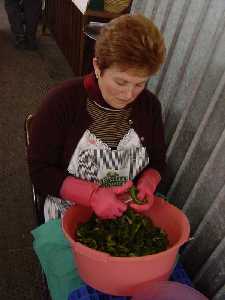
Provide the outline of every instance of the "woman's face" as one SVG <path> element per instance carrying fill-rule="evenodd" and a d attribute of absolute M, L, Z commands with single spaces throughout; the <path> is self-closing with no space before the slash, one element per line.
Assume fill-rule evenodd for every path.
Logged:
<path fill-rule="evenodd" d="M 114 108 L 120 109 L 126 107 L 130 103 L 134 101 L 144 88 L 147 81 L 148 81 L 149 77 L 145 77 L 134 75 L 129 69 L 125 71 L 121 71 L 121 69 L 116 66 L 112 66 L 108 68 L 101 73 L 97 65 L 94 64 L 95 74 L 97 75 L 99 87 L 101 91 L 103 97 L 108 104 Z M 137 73 L 139 72 L 134 72 Z"/>

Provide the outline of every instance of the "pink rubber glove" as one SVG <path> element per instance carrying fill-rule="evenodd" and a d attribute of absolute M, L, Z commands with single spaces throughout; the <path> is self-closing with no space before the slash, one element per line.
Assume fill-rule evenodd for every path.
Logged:
<path fill-rule="evenodd" d="M 94 183 L 83 180 L 77 179 L 71 176 L 67 176 L 61 187 L 60 192 L 60 196 L 64 199 L 89 207 L 93 209 L 97 216 L 103 219 L 109 219 L 118 217 L 122 215 L 127 208 L 126 204 L 119 200 L 119 195 L 127 192 L 132 185 L 132 181 L 128 181 L 123 185 L 119 187 L 113 187 L 107 188 L 101 187 Z"/>
<path fill-rule="evenodd" d="M 146 204 L 141 205 L 133 203 L 130 204 L 130 208 L 131 206 L 135 211 L 140 212 L 148 211 L 153 204 L 154 198 L 154 194 L 155 190 L 161 179 L 159 172 L 154 169 L 148 169 L 146 170 L 145 170 L 141 177 L 139 179 L 137 185 L 138 192 L 137 196 L 140 200 L 144 200 L 146 197 L 148 201 Z"/>

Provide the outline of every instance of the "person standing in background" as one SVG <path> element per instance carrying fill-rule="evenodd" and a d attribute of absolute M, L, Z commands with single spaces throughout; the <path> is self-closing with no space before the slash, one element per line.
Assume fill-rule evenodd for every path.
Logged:
<path fill-rule="evenodd" d="M 37 44 L 36 35 L 38 24 L 41 13 L 41 9 L 42 1 L 40 0 L 5 0 L 5 7 L 13 36 L 15 41 L 15 47 L 18 49 L 36 50 L 38 48 Z"/>

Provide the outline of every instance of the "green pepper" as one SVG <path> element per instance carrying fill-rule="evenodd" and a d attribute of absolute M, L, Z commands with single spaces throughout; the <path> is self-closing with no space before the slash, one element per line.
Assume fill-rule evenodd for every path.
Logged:
<path fill-rule="evenodd" d="M 146 198 L 142 200 L 137 197 L 138 191 L 136 187 L 134 186 L 132 186 L 129 191 L 132 199 L 135 204 L 141 205 L 147 203 L 147 199 Z"/>

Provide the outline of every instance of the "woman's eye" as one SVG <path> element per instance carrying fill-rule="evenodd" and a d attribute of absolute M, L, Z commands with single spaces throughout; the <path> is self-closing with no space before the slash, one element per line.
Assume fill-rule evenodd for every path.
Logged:
<path fill-rule="evenodd" d="M 139 83 L 141 84 L 135 84 L 137 85 L 135 86 L 140 88 L 145 86 L 145 83 Z"/>
<path fill-rule="evenodd" d="M 123 82 L 118 82 L 117 80 L 116 84 L 120 86 L 124 86 L 126 84 Z"/>

